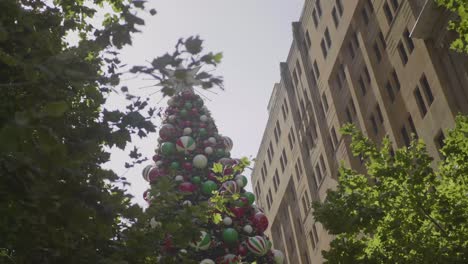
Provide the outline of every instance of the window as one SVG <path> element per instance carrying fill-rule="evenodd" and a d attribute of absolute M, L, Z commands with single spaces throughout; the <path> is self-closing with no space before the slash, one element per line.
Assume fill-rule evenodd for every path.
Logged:
<path fill-rule="evenodd" d="M 268 148 L 267 152 L 269 163 L 271 164 L 272 157 L 271 152 L 270 148 L 269 150 Z"/>
<path fill-rule="evenodd" d="M 289 133 L 288 136 L 288 140 L 290 147 L 290 149 L 293 149 L 293 141 L 292 143 L 291 133 Z"/>
<path fill-rule="evenodd" d="M 367 4 L 369 8 L 371 11 L 372 13 L 374 10 L 373 5 L 371 0 L 367 0 Z"/>
<path fill-rule="evenodd" d="M 305 197 L 304 195 L 302 199 L 303 211 L 304 209 L 304 214 L 307 214 L 307 210 L 308 206 L 305 199 Z"/>
<path fill-rule="evenodd" d="M 343 9 L 344 11 L 343 6 L 342 0 L 337 0 L 336 3 L 338 10 L 340 16 L 344 15 L 343 14 Z"/>
<path fill-rule="evenodd" d="M 363 96 L 366 94 L 366 88 L 364 82 L 362 78 L 362 76 L 360 76 L 358 82 L 360 88 Z"/>
<path fill-rule="evenodd" d="M 298 78 L 296 69 L 294 69 L 292 74 L 293 76 L 294 85 L 297 87 L 299 81 Z"/>
<path fill-rule="evenodd" d="M 392 7 L 394 12 L 396 12 L 399 6 L 399 4 L 398 0 L 391 0 Z"/>
<path fill-rule="evenodd" d="M 288 162 L 286 153 L 284 149 L 283 148 L 282 154 L 284 163 L 285 163 L 286 166 Z"/>
<path fill-rule="evenodd" d="M 291 131 L 291 137 L 293 141 L 294 144 L 295 142 L 296 141 L 294 128 L 292 126 Z"/>
<path fill-rule="evenodd" d="M 410 139 L 407 131 L 405 126 L 403 125 L 401 129 L 401 135 L 405 145 L 408 147 L 410 144 Z"/>
<path fill-rule="evenodd" d="M 312 246 L 312 247 L 315 251 L 316 245 L 315 238 L 311 230 L 309 233 L 309 235 Z"/>
<path fill-rule="evenodd" d="M 339 23 L 339 20 L 336 8 L 335 6 L 332 10 L 332 15 L 335 27 L 338 27 Z"/>
<path fill-rule="evenodd" d="M 392 23 L 393 19 L 393 15 L 387 2 L 385 2 L 383 8 L 387 21 L 389 25 Z"/>
<path fill-rule="evenodd" d="M 305 38 L 306 43 L 308 48 L 312 47 L 311 46 L 311 40 L 310 36 L 309 31 L 306 31 Z"/>
<path fill-rule="evenodd" d="M 444 144 L 445 146 L 444 140 L 445 142 L 445 137 L 443 132 L 444 131 L 440 130 L 434 139 L 434 142 L 437 148 L 439 149 L 443 148 Z"/>
<path fill-rule="evenodd" d="M 346 107 L 345 112 L 346 112 L 347 120 L 348 123 L 352 123 L 353 119 L 352 121 L 352 116 L 350 111 L 348 107 Z"/>
<path fill-rule="evenodd" d="M 373 46 L 374 51 L 377 61 L 380 62 L 382 58 L 382 56 L 378 45 L 376 41 Z"/>
<path fill-rule="evenodd" d="M 273 146 L 271 140 L 270 143 L 270 147 L 272 156 L 274 156 L 274 151 Z"/>
<path fill-rule="evenodd" d="M 408 61 L 408 56 L 404 47 L 401 41 L 400 41 L 398 45 L 398 49 L 400 57 L 402 61 L 403 65 L 406 65 Z"/>
<path fill-rule="evenodd" d="M 319 27 L 318 26 L 318 19 L 317 12 L 314 8 L 312 15 L 315 28 Z"/>
<path fill-rule="evenodd" d="M 400 82 L 395 70 L 393 69 L 392 73 L 391 74 L 393 81 L 397 90 L 400 90 L 401 86 Z"/>
<path fill-rule="evenodd" d="M 378 118 L 380 122 L 381 123 L 383 123 L 384 122 L 383 117 L 380 106 L 379 105 L 378 103 L 376 106 L 376 110 Z"/>
<path fill-rule="evenodd" d="M 364 71 L 364 75 L 367 83 L 370 84 L 371 82 L 371 80 L 369 72 L 367 66 L 364 66 L 364 70 L 362 71 Z"/>
<path fill-rule="evenodd" d="M 368 25 L 369 21 L 369 17 L 367 11 L 365 7 L 363 7 L 361 11 L 361 13 L 363 20 L 366 25 Z"/>
<path fill-rule="evenodd" d="M 423 89 L 424 94 L 429 106 L 431 105 L 434 100 L 433 94 L 432 93 L 431 88 L 427 79 L 425 75 L 426 74 L 423 74 L 420 79 L 420 82 L 421 86 Z"/>
<path fill-rule="evenodd" d="M 274 188 L 275 192 L 277 191 L 279 184 L 279 179 L 277 170 L 276 169 L 275 174 L 273 178 Z"/>
<path fill-rule="evenodd" d="M 317 229 L 315 223 L 314 223 L 312 228 L 312 232 L 315 240 L 316 241 L 316 245 L 319 241 Z"/>
<path fill-rule="evenodd" d="M 281 136 L 281 127 L 279 121 L 277 121 L 276 124 L 276 128 L 278 132 L 278 136 Z"/>
<path fill-rule="evenodd" d="M 325 164 L 324 159 L 322 155 L 320 155 L 320 160 L 322 171 L 325 173 L 323 173 L 325 177 L 325 175 L 327 170 Z"/>
<path fill-rule="evenodd" d="M 325 42 L 325 41 L 323 38 L 321 42 L 321 47 L 322 53 L 325 59 L 327 56 L 327 52 L 328 54 L 327 48 Z"/>
<path fill-rule="evenodd" d="M 427 109 L 421 94 L 420 90 L 418 86 L 417 85 L 413 93 L 420 112 L 422 119 L 426 115 L 427 111 Z"/>
<path fill-rule="evenodd" d="M 324 35 L 325 35 L 325 40 L 328 48 L 329 50 L 332 44 L 330 34 L 328 28 L 326 28 Z"/>
<path fill-rule="evenodd" d="M 298 163 L 296 163 L 295 167 L 296 177 L 298 181 L 300 180 L 301 176 L 301 174 L 299 172 Z"/>
<path fill-rule="evenodd" d="M 351 97 L 350 101 L 351 107 L 352 112 L 353 110 L 353 114 L 354 114 L 358 113 L 356 112 L 356 108 L 354 102 L 354 101 Z"/>
<path fill-rule="evenodd" d="M 403 35 L 405 42 L 406 45 L 408 49 L 410 54 L 413 52 L 415 45 L 414 47 L 414 43 L 410 36 L 410 34 L 408 30 L 409 29 L 405 29 L 405 31 Z"/>
<path fill-rule="evenodd" d="M 316 61 L 314 61 L 314 65 L 313 66 L 314 68 L 315 74 L 317 78 L 318 79 L 320 75 L 320 72 Z"/>
<path fill-rule="evenodd" d="M 317 11 L 319 17 L 323 16 L 322 15 L 322 9 L 320 0 L 316 0 L 316 5 L 315 3 Z"/>
<path fill-rule="evenodd" d="M 327 99 L 325 92 L 322 95 L 322 100 L 325 114 L 326 113 L 327 113 L 329 107 Z"/>
<path fill-rule="evenodd" d="M 284 103 L 283 103 L 285 107 L 286 113 L 289 113 L 289 109 L 288 104 L 286 100 L 287 99 L 284 99 Z"/>
<path fill-rule="evenodd" d="M 320 169 L 319 164 L 316 164 L 315 169 L 316 180 L 316 184 L 317 188 L 319 187 L 322 180 L 322 173 Z"/>
<path fill-rule="evenodd" d="M 356 47 L 359 47 L 358 32 L 356 31 L 354 31 L 352 38 L 353 38 L 354 44 Z"/>
<path fill-rule="evenodd" d="M 416 138 L 418 138 L 418 134 L 415 127 L 412 117 L 409 113 L 408 116 L 408 123 L 410 127 L 411 131 L 411 133 L 413 133 L 414 134 Z"/>
<path fill-rule="evenodd" d="M 354 48 L 352 43 L 351 40 L 348 44 L 348 48 L 350 53 L 351 59 L 354 59 L 355 55 L 355 53 Z"/>
<path fill-rule="evenodd" d="M 336 132 L 334 127 L 332 127 L 331 132 L 332 144 L 333 142 L 333 148 L 336 150 L 338 146 L 338 142 L 339 144 Z"/>
<path fill-rule="evenodd" d="M 385 86 L 389 97 L 392 103 L 393 101 L 394 103 L 395 97 L 395 96 L 392 85 L 391 84 L 389 81 L 387 81 L 386 86 Z"/>
<path fill-rule="evenodd" d="M 274 132 L 275 142 L 278 143 L 279 138 L 276 127 L 275 126 Z"/>
<path fill-rule="evenodd" d="M 378 35 L 379 41 L 380 41 L 383 48 L 386 49 L 387 46 L 386 43 L 385 39 L 381 30 Z"/>
<path fill-rule="evenodd" d="M 378 128 L 377 123 L 373 114 L 371 114 L 370 119 L 372 126 L 374 134 L 377 135 L 378 133 Z"/>

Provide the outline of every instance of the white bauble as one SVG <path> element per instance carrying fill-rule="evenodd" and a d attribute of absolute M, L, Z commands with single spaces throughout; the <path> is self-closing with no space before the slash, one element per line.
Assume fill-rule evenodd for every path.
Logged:
<path fill-rule="evenodd" d="M 204 150 L 205 154 L 210 155 L 213 153 L 213 148 L 211 147 L 206 147 Z"/>
<path fill-rule="evenodd" d="M 185 207 L 186 206 L 190 207 L 192 204 L 192 202 L 188 200 L 186 200 L 182 203 Z"/>
<path fill-rule="evenodd" d="M 272 251 L 274 256 L 274 260 L 275 264 L 283 264 L 284 262 L 284 254 L 279 250 L 273 249 Z"/>
<path fill-rule="evenodd" d="M 178 118 L 174 115 L 169 115 L 168 118 L 169 122 L 173 122 L 172 123 L 176 121 L 177 119 Z"/>
<path fill-rule="evenodd" d="M 208 139 L 209 143 L 214 144 L 216 144 L 216 138 L 214 137 L 209 137 Z"/>
<path fill-rule="evenodd" d="M 202 154 L 197 154 L 193 159 L 193 163 L 194 167 L 199 168 L 197 169 L 202 169 L 206 167 L 208 162 L 208 160 L 206 156 Z"/>
<path fill-rule="evenodd" d="M 178 182 L 183 182 L 184 181 L 184 177 L 182 175 L 178 175 L 175 177 L 175 181 Z"/>
<path fill-rule="evenodd" d="M 200 264 L 215 264 L 215 262 L 213 260 L 209 259 L 205 259 L 201 261 Z"/>
<path fill-rule="evenodd" d="M 167 102 L 168 105 L 170 106 L 174 106 L 175 104 L 175 99 L 171 97 Z"/>
<path fill-rule="evenodd" d="M 249 234 L 253 232 L 253 229 L 251 225 L 245 225 L 243 228 L 244 232 L 248 233 Z"/>
<path fill-rule="evenodd" d="M 192 129 L 189 127 L 187 127 L 183 129 L 183 135 L 190 135 L 192 133 Z"/>
<path fill-rule="evenodd" d="M 233 221 L 232 222 L 232 218 L 228 217 L 226 217 L 223 219 L 223 223 L 227 226 L 231 225 Z"/>
<path fill-rule="evenodd" d="M 206 122 L 210 119 L 205 115 L 201 115 L 200 117 L 200 121 L 202 122 Z"/>
<path fill-rule="evenodd" d="M 179 250 L 180 254 L 187 254 L 188 253 L 186 249 L 181 249 Z"/>
<path fill-rule="evenodd" d="M 162 225 L 162 223 L 155 220 L 154 216 L 152 219 L 151 217 L 150 223 L 150 227 L 154 229 L 155 228 L 157 227 L 161 227 Z"/>
<path fill-rule="evenodd" d="M 159 160 L 160 161 L 156 161 L 155 164 L 157 168 L 161 168 L 163 164 L 163 161 Z"/>

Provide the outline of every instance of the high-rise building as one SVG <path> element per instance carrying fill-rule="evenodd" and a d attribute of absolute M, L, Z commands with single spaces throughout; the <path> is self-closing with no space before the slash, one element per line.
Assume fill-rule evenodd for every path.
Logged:
<path fill-rule="evenodd" d="M 454 16 L 436 7 L 433 0 L 306 0 L 300 20 L 293 23 L 293 41 L 286 62 L 280 64 L 281 74 L 280 82 L 274 85 L 268 108 L 269 118 L 256 160 L 252 181 L 258 204 L 265 212 L 270 220 L 269 234 L 276 248 L 284 251 L 289 264 L 323 263 L 322 250 L 327 250 L 333 237 L 318 223 L 314 221 L 310 206 L 312 202 L 325 199 L 327 189 L 336 187 L 339 166 L 341 162 L 359 171 L 363 170 L 363 163 L 350 152 L 348 139 L 342 138 L 339 131 L 342 125 L 349 122 L 353 123 L 374 141 L 379 142 L 387 135 L 395 148 L 409 144 L 412 134 L 426 141 L 428 151 L 437 159 L 446 129 L 454 126 L 454 118 L 458 112 L 468 114 L 468 58 L 447 49 L 453 34 L 446 30 L 447 21 Z"/>

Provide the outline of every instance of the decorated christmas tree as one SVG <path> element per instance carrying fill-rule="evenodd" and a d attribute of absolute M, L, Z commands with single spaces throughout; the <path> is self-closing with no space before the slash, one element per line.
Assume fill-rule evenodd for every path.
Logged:
<path fill-rule="evenodd" d="M 149 217 L 149 232 L 153 232 L 156 251 L 155 263 L 199 263 L 203 264 L 226 263 L 283 263 L 284 255 L 278 250 L 274 250 L 269 239 L 264 233 L 268 226 L 268 220 L 264 213 L 255 204 L 255 195 L 245 190 L 248 179 L 243 174 L 250 162 L 247 158 L 236 159 L 229 156 L 234 144 L 230 138 L 220 134 L 212 117 L 197 89 L 203 90 L 211 87 L 210 83 L 220 84 L 219 78 L 212 76 L 203 70 L 203 66 L 216 64 L 221 55 L 210 54 L 193 59 L 178 59 L 183 52 L 177 51 L 173 56 L 167 55 L 163 64 L 159 64 L 159 79 L 163 94 L 168 97 L 167 106 L 161 113 L 162 123 L 159 129 L 159 139 L 153 158 L 154 164 L 146 166 L 142 173 L 145 180 L 149 182 L 151 187 L 143 196 L 149 205 L 146 212 Z M 201 50 L 193 49 L 195 39 L 190 39 L 186 42 L 181 42 L 191 55 L 198 54 Z"/>

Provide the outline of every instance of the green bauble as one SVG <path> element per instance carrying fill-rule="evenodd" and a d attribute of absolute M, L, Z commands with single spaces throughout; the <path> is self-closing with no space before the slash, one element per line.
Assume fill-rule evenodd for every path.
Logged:
<path fill-rule="evenodd" d="M 204 103 L 203 99 L 199 98 L 195 101 L 195 105 L 199 107 L 202 107 Z"/>
<path fill-rule="evenodd" d="M 181 111 L 180 109 L 179 115 L 180 113 L 181 117 L 185 117 L 183 118 L 187 117 L 188 114 L 187 110 L 183 109 Z"/>
<path fill-rule="evenodd" d="M 209 180 L 204 182 L 203 181 L 202 188 L 202 192 L 206 195 L 211 195 L 213 191 L 217 190 L 218 186 L 217 185 L 214 181 Z"/>
<path fill-rule="evenodd" d="M 161 145 L 161 151 L 163 155 L 167 156 L 171 155 L 175 153 L 175 144 L 171 142 L 163 142 Z"/>
<path fill-rule="evenodd" d="M 171 163 L 170 166 L 171 169 L 176 170 L 180 168 L 180 166 L 179 162 L 175 161 Z"/>
<path fill-rule="evenodd" d="M 187 109 L 191 109 L 193 106 L 191 102 L 187 102 L 184 104 L 184 108 Z"/>
<path fill-rule="evenodd" d="M 250 205 L 252 205 L 254 203 L 255 199 L 255 195 L 253 193 L 249 192 L 245 192 L 242 196 L 247 198 Z"/>
<path fill-rule="evenodd" d="M 198 176 L 193 176 L 191 179 L 192 183 L 197 184 L 197 185 L 201 183 L 201 178 Z"/>
<path fill-rule="evenodd" d="M 224 157 L 225 155 L 225 150 L 221 148 L 218 148 L 216 151 L 216 156 L 219 157 Z"/>
<path fill-rule="evenodd" d="M 208 134 L 207 130 L 204 128 L 200 128 L 198 132 L 198 135 L 203 138 L 205 138 Z"/>
<path fill-rule="evenodd" d="M 238 232 L 233 228 L 228 228 L 224 229 L 222 236 L 223 237 L 223 241 L 227 244 L 235 244 L 238 240 Z"/>

